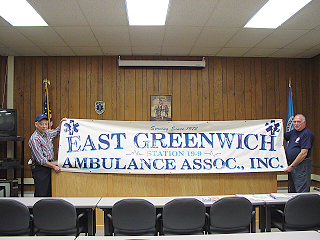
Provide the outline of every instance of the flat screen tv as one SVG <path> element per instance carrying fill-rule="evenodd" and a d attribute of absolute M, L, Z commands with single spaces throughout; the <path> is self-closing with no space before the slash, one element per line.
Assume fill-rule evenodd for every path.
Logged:
<path fill-rule="evenodd" d="M 0 109 L 0 137 L 4 137 L 17 136 L 17 110 L 15 109 Z"/>

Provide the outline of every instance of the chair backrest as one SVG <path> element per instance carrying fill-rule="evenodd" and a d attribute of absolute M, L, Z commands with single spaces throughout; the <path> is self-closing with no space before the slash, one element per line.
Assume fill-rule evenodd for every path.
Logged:
<path fill-rule="evenodd" d="M 163 231 L 164 235 L 169 234 L 202 234 L 205 229 L 206 219 L 206 209 L 204 204 L 200 201 L 194 198 L 177 198 L 165 204 L 163 208 L 162 219 Z"/>
<path fill-rule="evenodd" d="M 226 197 L 220 199 L 213 203 L 210 209 L 210 226 L 215 232 L 215 230 L 219 232 L 219 228 L 223 232 L 242 232 L 246 228 L 249 232 L 253 209 L 252 204 L 249 200 L 243 197 Z"/>
<path fill-rule="evenodd" d="M 285 220 L 285 224 L 289 224 L 290 225 L 300 227 L 298 226 L 305 227 L 320 226 L 320 195 L 316 194 L 301 194 L 289 199 L 285 206 L 284 213 Z"/>
<path fill-rule="evenodd" d="M 49 199 L 42 199 L 36 202 L 33 207 L 34 227 L 40 231 L 46 231 L 51 232 L 49 231 L 55 232 L 64 231 L 77 228 L 77 216 L 75 207 L 70 203 L 62 199 L 57 199 L 51 198 Z"/>
<path fill-rule="evenodd" d="M 0 235 L 31 235 L 30 220 L 30 216 L 29 209 L 22 203 L 18 201 L 11 199 L 0 199 Z"/>
<path fill-rule="evenodd" d="M 145 235 L 156 235 L 156 210 L 153 204 L 146 200 L 142 199 L 122 199 L 114 204 L 112 208 L 112 219 L 115 235 L 140 235 L 138 234 Z"/>

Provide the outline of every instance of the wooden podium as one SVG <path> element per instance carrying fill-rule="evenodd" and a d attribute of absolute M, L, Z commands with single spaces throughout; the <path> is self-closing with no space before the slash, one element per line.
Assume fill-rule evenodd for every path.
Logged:
<path fill-rule="evenodd" d="M 57 174 L 53 171 L 52 176 L 52 189 L 54 197 L 146 197 L 169 196 L 209 196 L 214 195 L 268 193 L 277 192 L 277 172 L 241 173 L 209 174 L 168 174 L 164 175 L 134 174 L 108 174 L 86 173 L 81 173 L 61 172 Z M 100 209 L 97 213 L 97 225 L 103 225 L 103 214 Z"/>

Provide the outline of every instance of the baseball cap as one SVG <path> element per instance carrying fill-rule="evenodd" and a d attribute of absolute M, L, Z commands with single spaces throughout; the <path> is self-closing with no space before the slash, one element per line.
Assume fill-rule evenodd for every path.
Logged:
<path fill-rule="evenodd" d="M 38 122 L 42 120 L 43 119 L 49 120 L 48 119 L 48 117 L 44 114 L 38 114 L 35 119 L 35 122 Z"/>

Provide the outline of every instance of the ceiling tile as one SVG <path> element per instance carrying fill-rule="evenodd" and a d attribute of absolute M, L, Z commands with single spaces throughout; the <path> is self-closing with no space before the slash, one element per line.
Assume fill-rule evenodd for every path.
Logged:
<path fill-rule="evenodd" d="M 248 48 L 225 48 L 227 47 L 223 48 L 216 54 L 216 56 L 235 57 L 241 57 L 250 49 Z"/>
<path fill-rule="evenodd" d="M 6 47 L 0 47 L 0 56 L 19 56 L 17 53 Z"/>
<path fill-rule="evenodd" d="M 28 1 L 42 17 L 51 27 L 58 26 L 84 26 L 88 24 L 76 0 L 60 0 L 56 1 L 48 0 L 28 0 Z"/>
<path fill-rule="evenodd" d="M 97 40 L 100 46 L 122 46 L 126 45 L 130 46 L 129 30 L 127 26 L 93 26 L 92 29 L 93 33 Z"/>
<path fill-rule="evenodd" d="M 47 54 L 37 47 L 15 47 L 15 53 L 16 51 L 18 55 L 23 56 L 47 56 Z"/>
<path fill-rule="evenodd" d="M 174 47 L 175 46 L 192 46 L 198 37 L 201 31 L 201 27 L 175 27 L 167 26 L 165 29 L 165 34 L 163 44 L 163 46 L 170 46 Z"/>
<path fill-rule="evenodd" d="M 278 57 L 293 58 L 302 53 L 306 50 L 302 49 L 291 49 L 283 48 L 281 49 L 280 49 L 274 53 L 269 56 L 272 57 Z"/>
<path fill-rule="evenodd" d="M 48 55 L 51 56 L 73 56 L 77 55 L 69 48 L 71 47 L 54 47 L 50 46 L 50 47 L 45 46 L 40 48 Z"/>
<path fill-rule="evenodd" d="M 307 49 L 312 48 L 320 43 L 320 30 L 312 30 L 302 36 L 291 43 L 285 46 L 285 48 L 290 48 Z"/>
<path fill-rule="evenodd" d="M 156 47 L 144 46 L 146 47 L 134 47 L 136 46 L 132 47 L 132 51 L 133 55 L 139 56 L 150 55 L 156 55 L 154 56 L 160 55 L 161 51 L 161 47 L 160 46 Z"/>
<path fill-rule="evenodd" d="M 93 46 L 98 46 L 98 43 L 95 38 L 90 28 L 85 26 L 78 26 L 76 27 L 54 27 L 54 29 L 66 43 L 69 46 L 76 46 L 80 47 Z"/>
<path fill-rule="evenodd" d="M 295 56 L 297 58 L 310 58 L 314 57 L 319 54 L 319 49 L 309 49 Z"/>
<path fill-rule="evenodd" d="M 320 15 L 319 13 L 320 9 L 319 5 L 320 1 L 318 0 L 313 0 L 302 9 L 284 23 L 283 24 L 280 28 L 281 29 L 295 29 L 306 30 L 310 30 L 318 26 L 320 26 Z"/>
<path fill-rule="evenodd" d="M 113 0 L 96 0 L 92 1 L 84 0 L 78 0 L 81 9 L 86 19 L 90 25 L 95 26 L 118 25 L 123 25 L 127 26 L 128 24 L 125 1 Z"/>
<path fill-rule="evenodd" d="M 274 48 L 252 48 L 244 54 L 243 57 L 268 57 L 275 52 L 279 50 L 280 49 Z"/>
<path fill-rule="evenodd" d="M 132 51 L 130 47 L 127 45 L 123 46 L 111 46 L 105 47 L 107 46 L 102 46 L 101 48 L 105 56 L 106 55 L 117 55 L 115 56 L 121 55 L 125 56 L 130 56 L 132 55 Z"/>
<path fill-rule="evenodd" d="M 130 36 L 131 46 L 143 47 L 144 46 L 161 46 L 163 42 L 164 36 L 165 27 L 163 26 L 141 26 L 143 27 L 136 26 L 133 26 L 129 27 Z"/>
<path fill-rule="evenodd" d="M 206 0 L 171 0 L 167 17 L 166 24 L 168 26 L 204 26 L 208 20 L 214 8 L 218 1 L 219 0 L 214 0 L 210 1 Z"/>
<path fill-rule="evenodd" d="M 288 44 L 292 42 L 306 33 L 309 30 L 279 30 L 277 29 L 265 38 L 254 47 L 265 48 L 281 48 Z"/>
<path fill-rule="evenodd" d="M 161 51 L 161 55 L 166 56 L 188 56 L 191 50 L 191 47 L 177 46 L 163 46 Z"/>
<path fill-rule="evenodd" d="M 215 7 L 212 14 L 207 23 L 206 26 L 232 27 L 243 27 L 247 21 L 251 19 L 256 12 L 268 1 L 266 0 L 253 0 L 255 1 L 249 0 L 223 0 L 218 3 Z"/>
<path fill-rule="evenodd" d="M 98 56 L 103 54 L 103 53 L 100 47 L 71 47 L 72 51 L 78 56 Z"/>
<path fill-rule="evenodd" d="M 5 20 L 1 17 L 0 18 L 0 27 L 3 26 L 8 27 L 12 25 L 10 24 Z"/>
<path fill-rule="evenodd" d="M 228 47 L 233 47 L 238 48 L 243 47 L 247 47 L 249 48 L 256 45 L 257 44 L 263 39 L 270 34 L 273 30 L 269 29 L 249 29 L 245 28 L 247 29 L 240 29 L 230 40 L 225 46 Z"/>
<path fill-rule="evenodd" d="M 214 56 L 222 49 L 219 47 L 212 47 L 200 46 L 196 46 L 192 48 L 189 55 L 192 56 Z"/>
<path fill-rule="evenodd" d="M 313 49 L 320 50 L 320 44 L 317 45 L 312 48 Z"/>
<path fill-rule="evenodd" d="M 238 30 L 239 32 L 239 28 L 232 28 L 212 27 L 205 27 L 201 32 L 198 39 L 196 41 L 195 46 L 198 47 L 204 46 L 207 47 L 223 47 L 232 37 Z"/>
<path fill-rule="evenodd" d="M 17 30 L 36 45 L 39 46 L 66 46 L 66 44 L 56 32 L 50 27 L 16 27 Z"/>
<path fill-rule="evenodd" d="M 0 42 L 4 45 L 8 47 L 18 47 L 16 48 L 23 47 L 31 47 L 35 46 L 32 42 L 20 33 L 13 27 L 0 27 Z"/>

